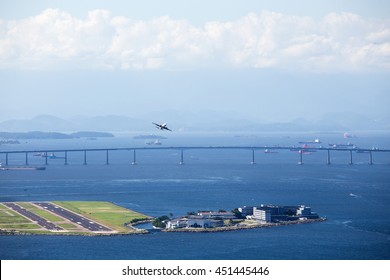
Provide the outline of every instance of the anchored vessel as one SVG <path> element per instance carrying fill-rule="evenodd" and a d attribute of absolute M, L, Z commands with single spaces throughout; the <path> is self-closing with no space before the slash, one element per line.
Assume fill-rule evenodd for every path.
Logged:
<path fill-rule="evenodd" d="M 46 168 L 47 167 L 37 166 L 3 166 L 0 162 L 0 170 L 31 170 L 45 170 Z"/>

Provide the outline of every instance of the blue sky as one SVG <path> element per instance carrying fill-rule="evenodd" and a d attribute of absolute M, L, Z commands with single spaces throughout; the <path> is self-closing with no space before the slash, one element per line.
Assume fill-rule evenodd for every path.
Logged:
<path fill-rule="evenodd" d="M 266 121 L 288 121 L 297 118 L 315 118 L 327 113 L 344 111 L 361 113 L 374 117 L 389 117 L 390 93 L 389 71 L 390 67 L 390 4 L 386 1 L 312 1 L 221 1 L 177 1 L 102 1 L 0 1 L 0 94 L 2 106 L 0 120 L 30 118 L 40 114 L 51 114 L 66 118 L 76 115 L 92 116 L 113 114 L 131 116 L 146 115 L 150 112 L 174 110 L 198 113 L 209 110 Z"/>

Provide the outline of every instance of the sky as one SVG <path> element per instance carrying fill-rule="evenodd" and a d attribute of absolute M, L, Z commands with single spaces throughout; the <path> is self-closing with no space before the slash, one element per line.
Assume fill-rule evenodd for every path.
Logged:
<path fill-rule="evenodd" d="M 317 118 L 324 114 L 335 112 L 361 113 L 374 118 L 390 118 L 390 3 L 386 0 L 354 1 L 350 0 L 272 1 L 172 0 L 118 1 L 88 0 L 84 1 L 0 0 L 0 121 L 30 118 L 42 114 L 49 114 L 64 118 L 80 115 L 92 116 L 119 115 L 134 117 L 160 111 L 190 112 L 195 115 L 207 111 L 221 112 L 229 116 L 245 117 L 268 122 L 291 121 L 298 118 Z"/>

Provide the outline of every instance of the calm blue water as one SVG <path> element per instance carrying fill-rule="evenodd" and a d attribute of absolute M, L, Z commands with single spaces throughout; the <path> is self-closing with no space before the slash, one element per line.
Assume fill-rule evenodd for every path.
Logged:
<path fill-rule="evenodd" d="M 88 165 L 82 165 L 84 155 L 78 154 L 69 155 L 69 166 L 64 166 L 61 159 L 50 160 L 46 171 L 0 172 L 0 201 L 88 200 L 111 201 L 125 207 L 154 216 L 172 213 L 177 216 L 201 209 L 231 209 L 246 205 L 256 205 L 268 203 L 284 205 L 303 204 L 311 206 L 313 210 L 328 218 L 327 222 L 300 225 L 217 233 L 154 233 L 146 235 L 92 237 L 68 236 L 0 236 L 0 259 L 7 259 L 262 259 L 390 259 L 390 154 L 374 155 L 374 165 L 368 166 L 368 154 L 354 155 L 354 165 L 348 165 L 349 155 L 340 151 L 332 155 L 332 165 L 326 166 L 326 154 L 315 153 L 304 157 L 305 165 L 297 165 L 298 155 L 289 151 L 276 154 L 265 154 L 261 151 L 256 151 L 256 165 L 250 165 L 251 151 L 185 151 L 184 165 L 178 165 L 180 158 L 179 151 L 144 151 L 137 154 L 137 165 L 131 166 L 132 152 L 110 153 L 110 165 L 105 166 L 105 154 L 88 154 Z M 163 141 L 164 146 L 201 144 L 208 145 L 247 145 L 296 144 L 298 140 L 309 140 L 302 136 L 285 137 L 281 136 L 243 137 L 221 135 L 212 137 L 203 136 L 187 138 L 175 137 Z M 143 141 L 120 137 L 113 139 L 90 141 L 83 140 L 39 141 L 24 142 L 21 146 L 1 147 L 5 149 L 72 147 L 143 146 Z M 363 147 L 379 146 L 383 148 L 390 147 L 390 138 L 376 135 L 351 140 Z M 325 142 L 346 142 L 341 136 L 326 135 L 321 138 Z M 30 156 L 29 164 L 42 164 L 43 159 Z M 12 163 L 24 163 L 24 155 L 11 158 Z"/>

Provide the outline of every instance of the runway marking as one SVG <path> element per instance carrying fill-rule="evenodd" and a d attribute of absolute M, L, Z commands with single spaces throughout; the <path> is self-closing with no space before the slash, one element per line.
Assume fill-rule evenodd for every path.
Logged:
<path fill-rule="evenodd" d="M 37 224 L 42 227 L 47 229 L 51 231 L 58 231 L 65 230 L 61 227 L 60 227 L 54 223 L 53 223 L 38 215 L 19 205 L 15 203 L 9 202 L 4 202 L 3 205 L 7 206 L 7 207 L 23 216 Z"/>
<path fill-rule="evenodd" d="M 114 232 L 113 230 L 109 228 L 99 224 L 77 213 L 71 211 L 49 202 L 36 202 L 38 203 L 34 203 L 34 204 L 46 209 L 46 210 L 70 221 L 90 231 L 95 232 Z"/>

